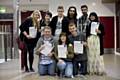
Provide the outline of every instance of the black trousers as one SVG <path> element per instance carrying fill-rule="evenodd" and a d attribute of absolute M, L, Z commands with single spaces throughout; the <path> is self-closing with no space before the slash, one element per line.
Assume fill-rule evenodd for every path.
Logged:
<path fill-rule="evenodd" d="M 79 73 L 83 75 L 86 75 L 87 73 L 87 60 L 82 61 L 78 61 L 74 60 L 73 63 L 73 73 L 74 77 L 75 75 L 79 75 L 77 74 Z M 80 67 L 79 65 L 80 63 Z"/>
<path fill-rule="evenodd" d="M 25 64 L 24 62 L 25 66 L 25 69 L 28 69 L 28 65 L 27 62 L 28 62 L 27 55 L 29 58 L 29 68 L 32 69 L 33 62 L 34 58 L 34 47 L 36 47 L 32 44 L 26 44 L 26 48 L 24 56 L 24 60 Z M 29 57 L 28 55 L 29 53 Z"/>

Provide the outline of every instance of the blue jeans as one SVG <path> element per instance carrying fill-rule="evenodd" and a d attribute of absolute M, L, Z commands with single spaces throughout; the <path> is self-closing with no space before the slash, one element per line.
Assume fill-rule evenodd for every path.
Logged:
<path fill-rule="evenodd" d="M 53 61 L 53 63 L 45 65 L 43 64 L 38 64 L 38 71 L 40 75 L 51 75 L 51 76 L 55 75 L 55 61 Z"/>
<path fill-rule="evenodd" d="M 66 62 L 62 63 L 57 63 L 57 66 L 60 71 L 61 72 L 59 73 L 64 72 L 63 75 L 64 73 L 66 77 L 71 77 L 73 74 L 73 66 L 72 62 Z"/>

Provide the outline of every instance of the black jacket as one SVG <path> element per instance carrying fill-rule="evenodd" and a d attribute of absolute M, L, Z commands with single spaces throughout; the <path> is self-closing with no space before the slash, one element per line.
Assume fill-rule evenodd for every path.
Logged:
<path fill-rule="evenodd" d="M 78 35 L 74 37 L 75 36 L 69 35 L 70 44 L 71 42 L 74 46 L 74 41 L 82 41 L 86 42 L 86 39 L 84 34 L 82 33 L 78 33 Z M 75 61 L 87 61 L 87 51 L 85 45 L 83 49 L 83 54 L 79 54 L 75 53 L 74 58 Z"/>
<path fill-rule="evenodd" d="M 50 26 L 52 30 L 52 35 L 55 35 L 56 25 L 58 20 L 58 16 L 54 16 L 56 17 L 53 17 L 50 23 Z M 68 22 L 69 24 L 68 18 L 64 16 L 62 22 L 62 32 L 64 32 L 68 33 Z"/>
<path fill-rule="evenodd" d="M 39 32 L 37 33 L 36 38 L 31 39 L 27 39 L 26 36 L 24 36 L 23 32 L 26 31 L 28 35 L 29 33 L 29 27 L 33 27 L 33 22 L 31 17 L 27 18 L 20 26 L 20 32 L 21 30 L 20 37 L 22 41 L 23 39 L 25 43 L 30 44 L 34 44 L 35 45 L 36 44 L 38 39 L 40 37 L 39 34 L 40 36 Z"/>
<path fill-rule="evenodd" d="M 105 33 L 104 31 L 104 27 L 102 23 L 101 22 L 98 28 L 101 32 L 100 34 L 96 34 L 99 36 L 100 42 L 100 55 L 103 55 L 104 53 L 103 41 L 103 37 Z M 90 34 L 91 30 L 91 23 L 87 26 L 86 31 L 86 37 L 88 37 L 92 34 Z"/>

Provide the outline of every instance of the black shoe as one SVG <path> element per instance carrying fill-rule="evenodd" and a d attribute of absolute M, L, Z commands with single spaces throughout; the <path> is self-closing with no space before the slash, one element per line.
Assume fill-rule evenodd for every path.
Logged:
<path fill-rule="evenodd" d="M 25 72 L 29 72 L 29 69 L 25 69 Z"/>
<path fill-rule="evenodd" d="M 36 71 L 32 68 L 30 68 L 30 72 L 34 72 Z"/>

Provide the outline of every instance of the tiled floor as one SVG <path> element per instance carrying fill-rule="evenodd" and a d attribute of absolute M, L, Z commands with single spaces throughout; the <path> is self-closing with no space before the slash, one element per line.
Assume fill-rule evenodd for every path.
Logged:
<path fill-rule="evenodd" d="M 0 63 L 0 80 L 120 80 L 120 56 L 119 56 L 112 54 L 105 54 L 104 57 L 106 71 L 107 75 L 102 76 L 98 76 L 94 75 L 95 76 L 88 76 L 87 74 L 86 78 L 79 77 L 81 76 L 71 79 L 68 78 L 60 79 L 56 76 L 52 77 L 48 76 L 39 76 L 37 72 L 37 61 L 38 57 L 35 56 L 34 65 L 35 71 L 34 73 L 30 72 L 32 73 L 26 73 L 20 70 L 20 60 L 16 59 L 14 59 L 14 60 L 3 63 Z"/>

